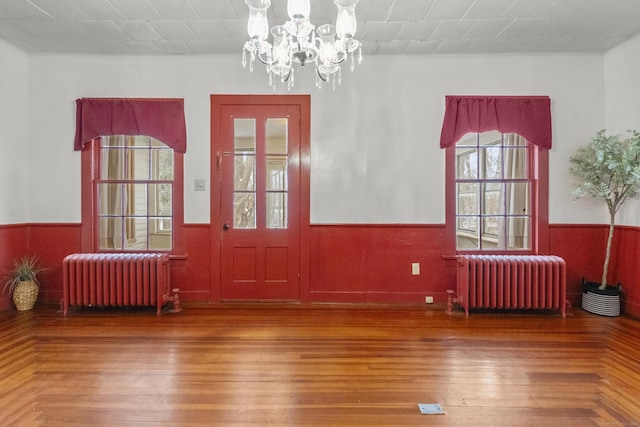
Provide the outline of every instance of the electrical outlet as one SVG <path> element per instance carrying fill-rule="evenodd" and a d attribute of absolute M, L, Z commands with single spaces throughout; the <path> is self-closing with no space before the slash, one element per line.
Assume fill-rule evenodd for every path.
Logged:
<path fill-rule="evenodd" d="M 433 302 L 433 297 L 431 296 L 426 296 L 425 299 L 425 303 L 429 304 L 433 304 L 434 300 Z"/>
<path fill-rule="evenodd" d="M 411 266 L 412 275 L 420 275 L 420 263 L 412 263 Z"/>

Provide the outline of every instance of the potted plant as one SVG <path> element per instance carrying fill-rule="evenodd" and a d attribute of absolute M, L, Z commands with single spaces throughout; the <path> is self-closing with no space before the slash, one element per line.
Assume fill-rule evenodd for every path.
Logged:
<path fill-rule="evenodd" d="M 24 311 L 32 309 L 36 301 L 38 294 L 40 282 L 38 276 L 42 272 L 46 270 L 39 265 L 37 257 L 31 256 L 29 257 L 23 257 L 18 260 L 14 261 L 14 266 L 6 274 L 4 282 L 3 293 L 9 293 L 12 297 L 17 310 Z"/>
<path fill-rule="evenodd" d="M 640 133 L 634 130 L 629 131 L 631 135 L 627 138 L 621 139 L 616 135 L 606 135 L 604 129 L 594 135 L 589 144 L 578 149 L 575 155 L 570 158 L 571 166 L 571 172 L 583 181 L 573 189 L 573 194 L 576 199 L 586 197 L 605 202 L 608 209 L 610 219 L 608 236 L 601 279 L 599 283 L 588 282 L 583 279 L 584 287 L 582 304 L 584 309 L 593 313 L 610 316 L 618 316 L 620 312 L 620 294 L 622 290 L 621 284 L 614 286 L 608 284 L 608 272 L 616 215 L 621 207 L 628 200 L 637 196 L 640 191 Z"/>

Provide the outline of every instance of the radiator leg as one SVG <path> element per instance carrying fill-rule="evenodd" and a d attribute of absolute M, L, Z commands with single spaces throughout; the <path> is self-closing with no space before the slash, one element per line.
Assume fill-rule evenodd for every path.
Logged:
<path fill-rule="evenodd" d="M 447 308 L 447 314 L 453 314 L 453 305 L 458 303 L 458 299 L 456 295 L 455 296 L 455 291 L 451 290 L 447 290 L 448 295 Z"/>
<path fill-rule="evenodd" d="M 168 311 L 172 313 L 177 313 L 181 311 L 182 309 L 180 305 L 179 296 L 178 291 L 179 293 L 179 288 L 174 288 L 171 290 L 173 293 L 173 295 L 164 295 L 164 298 L 165 302 L 168 302 L 172 304 L 172 308 Z"/>
<path fill-rule="evenodd" d="M 562 317 L 566 319 L 566 315 L 571 313 L 572 307 L 572 305 L 570 301 L 569 300 L 565 300 L 565 306 L 562 312 Z"/>

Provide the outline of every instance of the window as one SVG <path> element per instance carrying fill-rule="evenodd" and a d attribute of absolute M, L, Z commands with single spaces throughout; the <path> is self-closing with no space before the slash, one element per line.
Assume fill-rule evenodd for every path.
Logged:
<path fill-rule="evenodd" d="M 495 253 L 549 254 L 548 198 L 549 152 L 552 146 L 551 101 L 548 96 L 447 96 L 439 147 L 446 149 L 445 206 L 445 259 L 455 259 L 456 253 Z"/>
<path fill-rule="evenodd" d="M 83 157 L 83 235 L 92 237 L 83 238 L 83 250 L 115 252 L 163 251 L 174 252 L 182 240 L 182 231 L 179 227 L 182 223 L 182 155 L 158 140 L 148 136 L 113 135 L 96 138 L 87 148 Z"/>
<path fill-rule="evenodd" d="M 456 145 L 456 250 L 531 250 L 531 177 L 528 158 L 530 147 L 526 140 L 517 134 L 504 134 L 494 131 L 482 133 L 472 133 L 462 138 Z"/>
<path fill-rule="evenodd" d="M 454 146 L 447 148 L 447 175 L 446 186 L 447 202 L 446 244 L 448 254 L 481 252 L 504 253 L 546 253 L 548 249 L 547 189 L 548 175 L 548 151 L 530 143 L 518 134 L 491 131 L 478 133 L 467 133 Z"/>
<path fill-rule="evenodd" d="M 136 251 L 157 250 L 172 250 L 172 244 L 173 150 L 161 142 L 148 136 L 133 136 L 117 135 L 100 138 L 100 159 L 99 177 L 97 181 L 98 239 L 100 250 L 132 250 Z"/>

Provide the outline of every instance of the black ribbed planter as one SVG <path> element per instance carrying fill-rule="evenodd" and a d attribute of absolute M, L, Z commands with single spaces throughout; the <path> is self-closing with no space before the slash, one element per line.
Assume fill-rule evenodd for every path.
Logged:
<path fill-rule="evenodd" d="M 588 282 L 583 278 L 583 284 L 582 307 L 585 310 L 594 314 L 605 316 L 615 317 L 620 315 L 620 309 L 621 303 L 622 285 L 612 286 L 609 285 L 603 290 L 598 289 L 601 283 Z"/>

